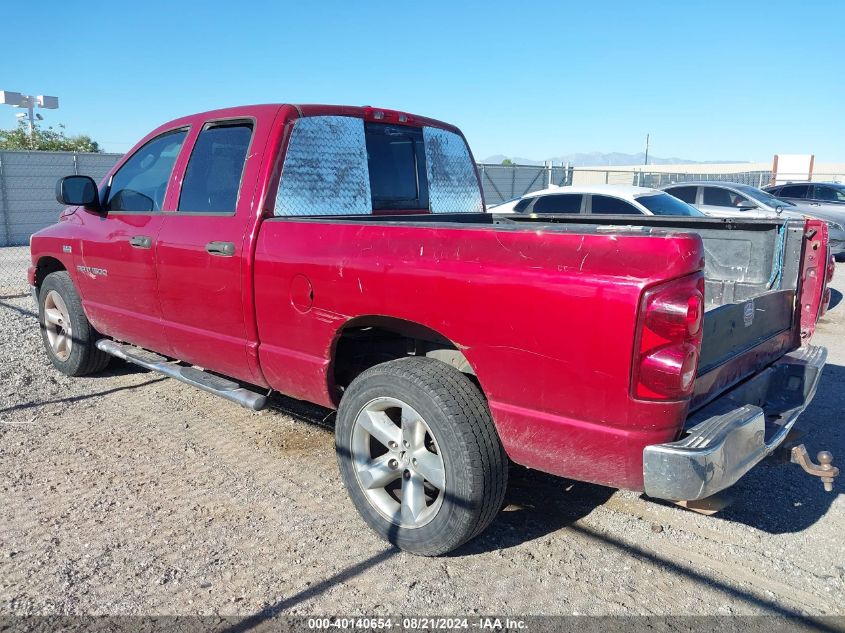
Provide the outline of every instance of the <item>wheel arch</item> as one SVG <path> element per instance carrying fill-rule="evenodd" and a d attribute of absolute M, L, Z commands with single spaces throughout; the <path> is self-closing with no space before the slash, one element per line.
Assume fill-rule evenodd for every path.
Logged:
<path fill-rule="evenodd" d="M 69 270 L 62 261 L 52 256 L 45 255 L 39 258 L 36 264 L 35 271 L 35 287 L 39 290 L 46 276 L 54 272 L 67 271 Z"/>
<path fill-rule="evenodd" d="M 337 402 L 342 392 L 357 375 L 378 364 L 404 357 L 425 356 L 450 365 L 467 375 L 481 388 L 474 368 L 463 352 L 461 346 L 433 328 L 416 322 L 383 315 L 369 315 L 354 318 L 346 322 L 337 332 L 332 343 L 328 372 L 329 392 Z"/>

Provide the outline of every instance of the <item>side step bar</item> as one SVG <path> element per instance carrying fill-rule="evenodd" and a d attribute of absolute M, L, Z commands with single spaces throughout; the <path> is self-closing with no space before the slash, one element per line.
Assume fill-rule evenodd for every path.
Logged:
<path fill-rule="evenodd" d="M 266 407 L 268 399 L 266 395 L 260 394 L 241 387 L 238 383 L 193 367 L 180 365 L 175 361 L 170 361 L 165 357 L 150 351 L 128 345 L 121 344 L 109 339 L 99 339 L 96 344 L 97 348 L 106 353 L 131 363 L 162 374 L 216 395 L 247 408 L 258 411 Z"/>

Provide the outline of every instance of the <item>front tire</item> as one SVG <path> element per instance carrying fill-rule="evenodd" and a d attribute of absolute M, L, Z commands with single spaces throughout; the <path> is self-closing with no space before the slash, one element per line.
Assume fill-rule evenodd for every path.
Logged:
<path fill-rule="evenodd" d="M 68 376 L 81 376 L 104 370 L 112 357 L 96 348 L 95 344 L 99 336 L 84 314 L 80 298 L 67 272 L 60 271 L 49 274 L 44 280 L 39 290 L 39 321 L 44 347 L 54 367 Z"/>
<path fill-rule="evenodd" d="M 357 510 L 368 525 L 384 539 L 409 552 L 431 556 L 443 554 L 458 547 L 483 531 L 501 509 L 507 482 L 507 458 L 496 433 L 486 402 L 475 384 L 453 367 L 432 359 L 413 357 L 383 363 L 364 372 L 351 383 L 340 403 L 336 427 L 336 450 L 342 479 Z"/>

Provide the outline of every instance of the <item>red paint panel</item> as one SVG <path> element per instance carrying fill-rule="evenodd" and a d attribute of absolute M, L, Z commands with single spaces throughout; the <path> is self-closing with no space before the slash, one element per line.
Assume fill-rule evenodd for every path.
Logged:
<path fill-rule="evenodd" d="M 329 361 L 339 329 L 354 319 L 377 315 L 418 323 L 440 333 L 461 348 L 475 371 L 490 402 L 504 446 L 517 461 L 536 468 L 576 478 L 637 487 L 643 443 L 675 436 L 686 413 L 687 402 L 657 403 L 633 401 L 629 393 L 632 347 L 640 295 L 645 287 L 700 270 L 703 261 L 700 237 L 690 234 L 644 236 L 637 234 L 572 234 L 545 229 L 512 231 L 488 226 L 442 227 L 346 222 L 276 220 L 262 223 L 255 260 L 256 306 L 262 367 L 269 384 L 284 393 L 324 404 L 333 403 Z M 313 308 L 304 314 L 290 300 L 299 275 L 307 277 L 313 289 Z M 616 437 L 611 448 L 615 465 L 600 478 L 583 464 L 608 457 L 598 449 L 608 437 Z M 564 459 L 548 447 L 562 448 L 574 442 L 587 448 L 582 460 Z M 526 442 L 526 435 L 538 433 L 547 440 Z"/>
<path fill-rule="evenodd" d="M 801 328 L 800 330 L 801 344 L 806 345 L 814 334 L 816 323 L 826 308 L 825 301 L 829 260 L 829 242 L 827 224 L 821 220 L 808 219 L 806 222 L 805 239 L 799 295 L 800 317 Z"/>

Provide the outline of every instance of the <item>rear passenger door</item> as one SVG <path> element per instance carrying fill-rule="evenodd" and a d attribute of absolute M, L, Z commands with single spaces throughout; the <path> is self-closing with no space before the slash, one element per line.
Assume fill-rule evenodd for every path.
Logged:
<path fill-rule="evenodd" d="M 841 211 L 845 210 L 845 192 L 833 187 L 822 185 L 812 185 L 810 206 L 815 206 L 834 211 Z"/>
<path fill-rule="evenodd" d="M 156 251 L 159 295 L 164 328 L 174 356 L 190 363 L 248 381 L 257 382 L 247 360 L 249 344 L 245 317 L 244 277 L 248 268 L 250 253 L 244 250 L 245 235 L 256 219 L 251 204 L 255 186 L 255 169 L 250 170 L 251 178 L 244 178 L 255 125 L 251 118 L 219 121 L 197 122 L 188 161 L 176 167 L 184 170 L 174 212 L 167 213 L 159 233 Z M 248 159 L 258 161 L 261 157 L 259 152 Z"/>

